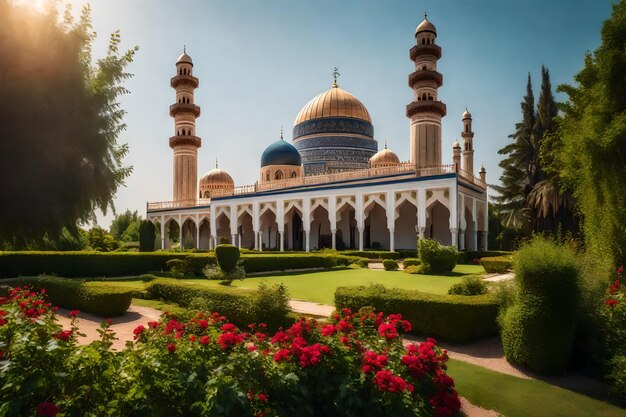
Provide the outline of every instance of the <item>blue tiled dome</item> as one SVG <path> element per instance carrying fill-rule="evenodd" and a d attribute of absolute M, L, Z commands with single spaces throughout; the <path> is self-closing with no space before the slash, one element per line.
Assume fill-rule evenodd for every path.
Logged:
<path fill-rule="evenodd" d="M 293 145 L 281 139 L 267 146 L 261 157 L 261 167 L 276 165 L 289 165 L 300 166 L 302 162 L 300 153 L 298 151 Z"/>

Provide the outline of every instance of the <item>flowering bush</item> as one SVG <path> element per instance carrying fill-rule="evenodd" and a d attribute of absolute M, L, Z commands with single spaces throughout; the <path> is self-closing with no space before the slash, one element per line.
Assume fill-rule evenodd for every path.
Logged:
<path fill-rule="evenodd" d="M 626 403 L 626 275 L 623 267 L 619 267 L 614 280 L 613 279 L 606 291 L 604 304 L 601 310 L 601 315 L 605 318 L 609 351 L 613 355 L 609 362 L 609 373 L 608 378 L 611 382 L 613 392 L 620 398 L 622 402 Z"/>
<path fill-rule="evenodd" d="M 119 416 L 416 416 L 458 416 L 460 405 L 453 381 L 446 373 L 447 355 L 432 338 L 423 343 L 403 346 L 400 334 L 411 330 L 411 323 L 394 314 L 385 317 L 382 313 L 341 311 L 322 324 L 304 318 L 287 328 L 269 335 L 265 324 L 251 324 L 243 331 L 218 314 L 199 313 L 191 320 L 183 322 L 167 317 L 138 326 L 134 331 L 134 340 L 119 352 L 109 350 L 114 336 L 106 322 L 100 328 L 101 339 L 86 346 L 78 346 L 78 330 L 74 323 L 77 312 L 71 314 L 72 324 L 68 330 L 56 324 L 54 310 L 41 295 L 22 287 L 0 301 L 0 377 L 3 383 L 0 393 L 0 409 L 8 416 Z"/>

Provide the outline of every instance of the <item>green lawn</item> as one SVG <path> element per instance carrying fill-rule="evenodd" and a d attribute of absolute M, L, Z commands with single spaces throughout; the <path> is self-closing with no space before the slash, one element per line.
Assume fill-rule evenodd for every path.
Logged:
<path fill-rule="evenodd" d="M 448 362 L 449 368 L 448 373 L 454 378 L 456 386 L 460 395 L 466 398 L 472 403 L 487 409 L 493 409 L 507 417 L 591 417 L 626 417 L 626 410 L 572 391 L 551 385 L 543 381 L 518 378 L 461 361 L 452 359 Z"/>
<path fill-rule="evenodd" d="M 439 294 L 446 294 L 451 285 L 460 281 L 463 274 L 480 274 L 485 272 L 481 265 L 459 265 L 453 272 L 454 276 L 414 275 L 404 273 L 400 271 L 389 271 L 365 269 L 350 269 L 291 274 L 287 274 L 247 278 L 242 281 L 234 281 L 233 286 L 244 288 L 256 288 L 262 280 L 271 283 L 282 283 L 287 286 L 291 298 L 331 305 L 334 303 L 334 293 L 336 288 L 340 286 L 368 285 L 372 283 L 378 283 L 390 288 L 394 287 L 408 289 L 413 289 L 425 292 Z M 204 285 L 217 285 L 217 281 L 201 280 L 188 280 Z"/>

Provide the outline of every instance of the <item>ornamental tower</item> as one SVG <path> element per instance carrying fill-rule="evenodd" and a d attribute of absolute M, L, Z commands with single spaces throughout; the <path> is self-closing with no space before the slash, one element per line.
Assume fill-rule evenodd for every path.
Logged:
<path fill-rule="evenodd" d="M 461 147 L 458 141 L 454 141 L 453 146 L 453 162 L 455 169 L 456 173 L 457 172 L 461 169 Z"/>
<path fill-rule="evenodd" d="M 415 64 L 415 70 L 409 77 L 409 85 L 414 91 L 413 102 L 407 106 L 407 116 L 410 120 L 410 160 L 418 168 L 437 166 L 442 165 L 441 120 L 446 114 L 446 105 L 438 99 L 438 88 L 442 86 L 443 77 L 437 70 L 437 62 L 441 55 L 441 49 L 435 42 L 437 34 L 435 26 L 429 21 L 426 15 L 424 19 L 416 29 L 416 45 L 410 49 L 410 58 Z"/>
<path fill-rule="evenodd" d="M 194 104 L 194 90 L 199 86 L 199 80 L 192 75 L 193 65 L 191 57 L 185 51 L 176 61 L 176 75 L 171 78 L 170 86 L 176 90 L 176 103 L 170 106 L 170 116 L 174 117 L 175 125 L 174 136 L 170 137 L 169 143 L 174 152 L 173 159 L 173 201 L 188 201 L 197 199 L 197 150 L 201 145 L 201 139 L 196 136 L 195 125 L 196 118 L 200 116 L 200 107 Z"/>
<path fill-rule="evenodd" d="M 463 127 L 464 125 L 463 131 L 461 135 L 463 139 L 464 144 L 462 153 L 463 157 L 463 162 L 462 169 L 466 172 L 472 175 L 474 174 L 473 167 L 474 153 L 473 144 L 473 140 L 474 134 L 472 130 L 472 117 L 470 113 L 466 109 L 462 116 Z"/>

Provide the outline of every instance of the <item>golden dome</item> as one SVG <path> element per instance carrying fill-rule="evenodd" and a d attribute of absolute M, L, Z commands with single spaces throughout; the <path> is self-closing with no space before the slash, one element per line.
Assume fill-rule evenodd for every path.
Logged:
<path fill-rule="evenodd" d="M 315 97 L 305 105 L 299 113 L 295 121 L 294 126 L 309 120 L 331 117 L 346 117 L 364 120 L 370 123 L 372 123 L 368 110 L 358 99 L 348 92 L 340 88 L 335 84 L 333 87 Z"/>
<path fill-rule="evenodd" d="M 428 20 L 426 16 L 425 16 L 424 20 L 417 26 L 416 31 L 416 36 L 418 33 L 425 32 L 431 32 L 435 34 L 436 36 L 436 29 L 434 25 Z"/>
<path fill-rule="evenodd" d="M 385 146 L 385 148 L 377 153 L 369 159 L 371 167 L 387 166 L 400 164 L 399 158 L 394 152 L 390 150 Z"/>
<path fill-rule="evenodd" d="M 212 196 L 212 191 L 217 190 L 228 190 L 232 191 L 234 188 L 234 181 L 230 175 L 224 170 L 216 167 L 202 176 L 200 180 L 200 198 L 207 198 Z"/>

